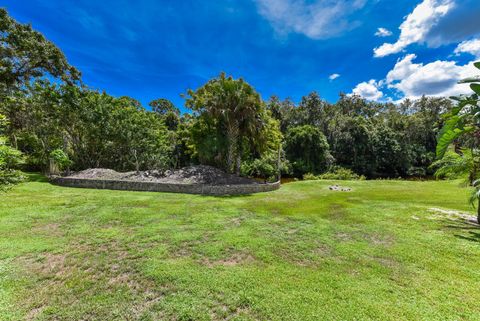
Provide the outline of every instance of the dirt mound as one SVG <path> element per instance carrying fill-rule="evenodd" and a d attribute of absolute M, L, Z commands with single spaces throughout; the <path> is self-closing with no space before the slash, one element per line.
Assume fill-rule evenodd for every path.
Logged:
<path fill-rule="evenodd" d="M 90 168 L 92 169 L 87 169 L 73 174 L 68 177 L 77 178 L 86 178 L 93 179 L 97 178 L 110 179 L 117 179 L 121 178 L 122 175 L 123 174 L 110 169 L 98 168 Z"/>
<path fill-rule="evenodd" d="M 219 185 L 252 184 L 259 184 L 254 180 L 229 174 L 221 170 L 211 166 L 198 165 L 181 168 L 183 169 L 162 171 L 154 170 L 135 172 L 128 172 L 122 173 L 109 169 L 98 168 L 88 169 L 74 174 L 68 177 L 76 178 L 93 179 L 123 180 L 134 181 L 157 182 L 171 184 L 196 184 Z"/>

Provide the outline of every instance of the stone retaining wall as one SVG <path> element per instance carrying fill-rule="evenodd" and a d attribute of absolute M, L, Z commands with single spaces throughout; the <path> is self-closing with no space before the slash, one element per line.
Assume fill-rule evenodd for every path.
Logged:
<path fill-rule="evenodd" d="M 209 195 L 238 195 L 272 191 L 280 188 L 280 182 L 265 184 L 249 184 L 227 185 L 212 185 L 190 184 L 171 184 L 152 182 L 126 181 L 124 180 L 111 180 L 89 179 L 61 177 L 51 178 L 52 184 L 68 187 L 120 190 L 139 191 L 166 192 L 194 194 Z"/>

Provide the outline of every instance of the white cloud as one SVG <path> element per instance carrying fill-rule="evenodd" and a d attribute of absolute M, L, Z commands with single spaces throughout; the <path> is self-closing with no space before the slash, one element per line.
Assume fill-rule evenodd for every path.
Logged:
<path fill-rule="evenodd" d="M 459 65 L 454 61 L 446 61 L 438 60 L 427 64 L 419 63 L 417 64 L 412 61 L 416 59 L 415 54 L 410 54 L 397 61 L 393 69 L 387 74 L 386 81 L 389 88 L 394 88 L 405 97 L 415 99 L 423 95 L 432 96 L 449 96 L 462 94 L 471 92 L 467 84 L 457 84 L 458 80 L 478 74 L 478 70 L 473 65 L 473 61 L 465 65 Z"/>
<path fill-rule="evenodd" d="M 458 43 L 462 41 L 480 36 L 480 25 L 479 21 L 480 13 L 480 0 L 456 0 L 452 8 L 446 15 L 441 18 L 437 24 L 432 27 L 425 37 L 425 43 L 430 47 L 437 47 L 445 44 Z"/>
<path fill-rule="evenodd" d="M 389 30 L 385 28 L 381 27 L 379 29 L 378 27 L 376 34 L 375 32 L 375 36 L 380 37 L 387 37 L 392 35 L 392 32 Z"/>
<path fill-rule="evenodd" d="M 351 30 L 361 23 L 358 21 L 350 21 L 349 16 L 354 12 L 364 7 L 368 0 L 339 0 L 335 1 L 327 0 L 319 0 L 315 1 L 307 0 L 255 0 L 258 11 L 262 16 L 268 20 L 276 31 L 281 34 L 285 34 L 292 32 L 303 34 L 312 39 L 324 39 L 336 36 L 347 30 Z"/>
<path fill-rule="evenodd" d="M 333 75 L 332 73 L 329 77 L 330 80 L 332 81 L 340 77 L 340 74 L 334 73 Z"/>
<path fill-rule="evenodd" d="M 448 13 L 454 6 L 453 0 L 424 0 L 405 19 L 399 28 L 401 31 L 399 39 L 394 43 L 386 43 L 374 49 L 374 57 L 381 57 L 400 52 L 409 45 L 415 43 L 420 43 L 425 42 L 426 37 L 432 28 L 438 23 L 440 19 Z"/>
<path fill-rule="evenodd" d="M 480 59 L 480 39 L 472 39 L 474 40 L 465 41 L 461 42 L 457 47 L 454 52 L 454 53 L 458 55 L 462 53 L 468 53 L 474 56 L 478 59 Z"/>
<path fill-rule="evenodd" d="M 352 93 L 356 95 L 358 95 L 368 100 L 377 101 L 383 97 L 383 92 L 378 89 L 382 86 L 382 82 L 378 82 L 374 79 L 371 79 L 371 80 L 367 82 L 363 82 L 359 84 L 353 89 Z"/>

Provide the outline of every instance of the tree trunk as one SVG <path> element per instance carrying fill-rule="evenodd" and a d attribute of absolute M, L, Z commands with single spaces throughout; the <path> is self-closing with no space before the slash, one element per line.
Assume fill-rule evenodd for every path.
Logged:
<path fill-rule="evenodd" d="M 13 145 L 15 149 L 18 149 L 18 145 L 17 136 L 14 134 L 12 135 L 13 139 Z"/>
<path fill-rule="evenodd" d="M 480 224 L 480 199 L 478 200 L 477 209 L 477 223 Z"/>
<path fill-rule="evenodd" d="M 236 170 L 235 172 L 237 176 L 240 176 L 241 166 L 242 156 L 243 152 L 243 148 L 242 143 L 240 138 L 238 149 L 237 147 L 236 165 Z"/>
<path fill-rule="evenodd" d="M 278 150 L 277 167 L 277 181 L 281 181 L 281 146 L 280 144 Z"/>
<path fill-rule="evenodd" d="M 133 151 L 133 155 L 135 160 L 134 162 L 136 173 L 139 174 L 140 170 L 139 171 L 140 167 L 139 161 L 137 155 L 137 151 L 135 148 Z"/>
<path fill-rule="evenodd" d="M 59 175 L 60 173 L 59 169 L 56 163 L 55 163 L 53 159 L 49 159 L 48 175 Z"/>
<path fill-rule="evenodd" d="M 234 173 L 235 169 L 235 162 L 237 154 L 238 142 L 238 137 L 239 127 L 238 123 L 235 119 L 230 125 L 227 132 L 228 145 L 227 164 L 227 172 L 230 173 Z"/>

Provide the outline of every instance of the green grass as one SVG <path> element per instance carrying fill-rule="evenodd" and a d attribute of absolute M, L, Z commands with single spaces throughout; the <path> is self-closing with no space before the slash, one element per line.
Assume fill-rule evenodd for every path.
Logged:
<path fill-rule="evenodd" d="M 480 313 L 480 228 L 429 209 L 436 208 L 474 213 L 466 202 L 468 191 L 451 182 L 363 181 L 341 183 L 354 188 L 352 192 L 332 192 L 327 188 L 333 182 L 319 181 L 289 183 L 276 192 L 236 197 L 207 197 L 177 194 L 76 189 L 53 186 L 34 175 L 32 180 L 0 196 L 0 320 L 357 320 L 478 320 Z"/>

